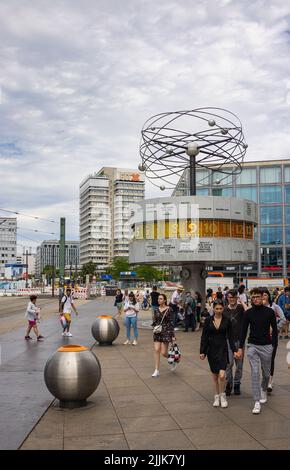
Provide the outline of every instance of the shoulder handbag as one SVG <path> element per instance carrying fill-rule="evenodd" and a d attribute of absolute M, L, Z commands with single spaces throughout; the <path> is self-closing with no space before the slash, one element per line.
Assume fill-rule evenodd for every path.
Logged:
<path fill-rule="evenodd" d="M 164 313 L 161 321 L 160 324 L 156 325 L 153 329 L 153 333 L 156 334 L 161 333 L 162 331 L 162 323 L 164 318 L 168 311 L 168 309 L 166 309 L 166 311 Z"/>

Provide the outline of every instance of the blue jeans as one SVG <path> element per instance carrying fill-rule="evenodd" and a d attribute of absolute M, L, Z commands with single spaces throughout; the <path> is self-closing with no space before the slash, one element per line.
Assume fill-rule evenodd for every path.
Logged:
<path fill-rule="evenodd" d="M 133 317 L 126 317 L 125 320 L 125 324 L 127 331 L 127 339 L 130 340 L 131 332 L 131 326 L 134 330 L 134 338 L 137 339 L 138 337 L 137 320 L 137 316 Z"/>

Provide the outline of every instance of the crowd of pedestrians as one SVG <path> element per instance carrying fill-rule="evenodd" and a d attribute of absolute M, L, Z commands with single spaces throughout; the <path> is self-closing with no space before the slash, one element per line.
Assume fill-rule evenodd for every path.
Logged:
<path fill-rule="evenodd" d="M 232 394 L 241 395 L 244 359 L 247 355 L 251 372 L 252 391 L 254 406 L 252 410 L 253 414 L 260 414 L 262 404 L 267 403 L 268 393 L 272 393 L 275 361 L 279 340 L 289 340 L 290 306 L 290 287 L 285 287 L 283 291 L 275 290 L 271 293 L 268 288 L 254 288 L 249 293 L 243 284 L 236 289 L 218 287 L 216 292 L 208 288 L 205 298 L 198 292 L 186 291 L 182 285 L 177 285 L 168 302 L 165 293 L 158 292 L 157 286 L 153 286 L 151 293 L 148 288 L 134 292 L 117 290 L 114 305 L 117 309 L 116 318 L 123 316 L 126 329 L 125 345 L 138 346 L 138 317 L 141 309 L 151 308 L 153 335 L 154 370 L 152 377 L 156 378 L 160 376 L 160 364 L 161 356 L 168 360 L 171 370 L 175 370 L 178 361 L 169 361 L 169 344 L 178 351 L 178 346 L 174 343 L 176 339 L 175 331 L 196 332 L 202 329 L 200 341 L 200 360 L 208 360 L 212 379 L 214 395 L 213 406 L 225 408 L 228 406 L 228 397 Z M 59 314 L 63 329 L 62 336 L 73 336 L 70 332 L 72 310 L 78 315 L 70 288 L 67 288 L 65 294 L 61 297 Z M 44 340 L 38 329 L 40 310 L 36 303 L 37 295 L 31 295 L 25 315 L 28 322 L 25 339 L 31 340 L 30 332 L 32 328 L 38 341 Z"/>

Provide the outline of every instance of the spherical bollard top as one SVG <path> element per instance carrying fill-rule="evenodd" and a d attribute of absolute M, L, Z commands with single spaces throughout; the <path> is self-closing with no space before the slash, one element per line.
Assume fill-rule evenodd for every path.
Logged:
<path fill-rule="evenodd" d="M 120 330 L 119 324 L 118 324 L 117 320 L 110 315 L 99 315 L 96 319 L 92 325 L 91 331 L 93 336 L 99 343 L 99 345 L 111 345 L 118 335 Z"/>
<path fill-rule="evenodd" d="M 47 388 L 54 396 L 60 400 L 60 406 L 70 408 L 84 406 L 88 397 L 97 389 L 101 378 L 101 366 L 96 356 L 85 346 L 70 344 L 61 347 L 49 357 L 45 366 L 44 374 L 44 378 Z"/>

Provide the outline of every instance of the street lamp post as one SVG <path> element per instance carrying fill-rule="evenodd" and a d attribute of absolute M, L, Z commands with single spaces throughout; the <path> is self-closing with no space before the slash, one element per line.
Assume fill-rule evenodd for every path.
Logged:
<path fill-rule="evenodd" d="M 190 158 L 189 165 L 190 188 L 190 195 L 196 195 L 196 156 L 198 155 L 199 151 L 198 145 L 197 142 L 192 142 L 188 144 L 186 152 Z"/>
<path fill-rule="evenodd" d="M 54 297 L 55 293 L 55 246 L 53 243 L 52 248 L 52 264 L 53 268 L 52 277 L 52 297 Z"/>

